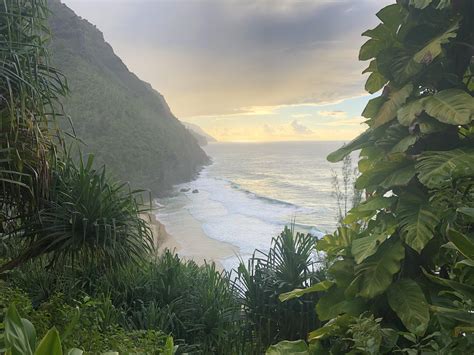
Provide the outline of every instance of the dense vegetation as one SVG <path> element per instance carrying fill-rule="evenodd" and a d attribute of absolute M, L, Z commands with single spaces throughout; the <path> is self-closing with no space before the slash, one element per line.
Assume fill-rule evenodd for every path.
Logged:
<path fill-rule="evenodd" d="M 164 193 L 174 184 L 186 181 L 192 178 L 202 165 L 208 163 L 208 158 L 189 131 L 173 116 L 163 97 L 149 85 L 135 76 L 114 53 L 110 45 L 106 43 L 101 32 L 93 25 L 75 15 L 74 12 L 57 0 L 50 0 L 49 5 L 52 12 L 49 21 L 52 33 L 51 49 L 52 63 L 67 77 L 70 94 L 62 102 L 66 113 L 71 116 L 76 136 L 85 144 L 82 148 L 83 152 L 95 154 L 98 166 L 106 164 L 110 173 L 123 181 L 130 181 L 133 187 L 147 188 L 156 193 Z M 72 133 L 66 120 L 62 127 Z"/>
<path fill-rule="evenodd" d="M 363 113 L 369 128 L 360 136 L 328 157 L 329 161 L 339 161 L 353 151 L 360 149 L 359 169 L 361 173 L 355 183 L 356 188 L 365 190 L 366 200 L 348 212 L 338 230 L 317 242 L 317 249 L 326 253 L 329 264 L 328 280 L 303 291 L 295 291 L 284 296 L 287 300 L 306 292 L 322 292 L 316 308 L 317 315 L 326 324 L 308 334 L 310 349 L 303 343 L 282 343 L 281 347 L 294 347 L 306 352 L 326 354 L 365 353 L 449 354 L 468 353 L 474 346 L 473 326 L 474 278 L 474 189 L 474 128 L 472 122 L 474 115 L 473 81 L 474 3 L 469 1 L 406 0 L 384 8 L 377 15 L 383 23 L 363 34 L 370 39 L 361 47 L 360 60 L 372 60 L 366 71 L 371 73 L 365 87 L 371 94 L 383 88 L 381 96 L 369 101 Z"/>
<path fill-rule="evenodd" d="M 64 147 L 61 128 L 65 123 L 60 106 L 68 87 L 60 73 L 50 67 L 45 43 L 47 7 L 45 0 L 14 0 L 0 3 L 0 88 L 0 184 L 0 310 L 4 319 L 0 326 L 0 353 L 44 355 L 95 353 L 113 350 L 125 353 L 170 354 L 176 353 L 257 354 L 315 354 L 448 354 L 469 353 L 474 346 L 474 228 L 474 127 L 474 82 L 473 78 L 474 2 L 467 0 L 402 0 L 379 11 L 380 26 L 363 34 L 370 38 L 360 51 L 361 60 L 370 60 L 366 88 L 371 93 L 382 90 L 381 96 L 369 101 L 363 113 L 369 127 L 366 132 L 328 157 L 330 161 L 345 160 L 342 184 L 335 187 L 342 216 L 354 201 L 357 205 L 339 219 L 339 229 L 314 243 L 313 237 L 286 229 L 276 238 L 267 254 L 257 251 L 247 264 L 242 262 L 235 273 L 219 272 L 214 264 L 199 266 L 168 251 L 155 255 L 151 230 L 139 215 L 144 212 L 140 192 L 112 179 L 104 167 L 98 168 L 91 158 L 75 160 Z M 111 66 L 94 66 L 82 61 L 93 46 L 81 46 L 99 33 L 56 2 L 52 3 L 83 37 L 62 28 L 84 53 L 75 63 L 89 80 L 110 80 L 102 89 L 111 98 L 125 95 L 108 75 L 98 74 L 96 68 L 107 73 Z M 349 154 L 360 149 L 359 175 L 351 172 Z M 146 100 L 151 91 L 136 79 L 136 100 Z M 129 71 L 111 71 L 131 78 Z M 325 256 L 324 260 L 315 259 L 319 251 Z M 125 67 L 117 60 L 115 69 Z M 102 122 L 91 118 L 87 124 Z M 350 185 L 356 176 L 355 190 Z M 360 191 L 366 192 L 363 203 Z"/>

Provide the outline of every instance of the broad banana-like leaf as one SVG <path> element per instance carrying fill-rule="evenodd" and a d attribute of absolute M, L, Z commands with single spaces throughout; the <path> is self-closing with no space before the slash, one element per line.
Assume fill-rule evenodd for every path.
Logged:
<path fill-rule="evenodd" d="M 344 223 L 349 224 L 354 222 L 362 218 L 370 218 L 376 214 L 379 210 L 384 209 L 390 207 L 396 198 L 392 196 L 392 197 L 375 196 L 361 203 L 357 206 L 350 210 L 344 219 Z"/>
<path fill-rule="evenodd" d="M 426 100 L 426 98 L 422 98 L 408 103 L 400 108 L 397 112 L 397 118 L 399 123 L 403 125 L 408 127 L 412 125 L 416 118 L 422 114 L 424 110 L 424 103 Z"/>
<path fill-rule="evenodd" d="M 362 116 L 366 118 L 375 118 L 380 109 L 383 104 L 387 100 L 384 96 L 379 96 L 368 101 L 368 102 L 365 108 L 362 113 Z"/>
<path fill-rule="evenodd" d="M 375 163 L 356 179 L 355 186 L 358 189 L 375 188 L 381 186 L 387 188 L 394 186 L 402 186 L 407 184 L 415 174 L 411 161 L 405 159 L 405 154 L 398 153 L 393 155 L 387 160 L 379 161 Z"/>
<path fill-rule="evenodd" d="M 428 64 L 432 62 L 435 58 L 441 54 L 442 50 L 442 45 L 448 43 L 451 39 L 456 37 L 457 30 L 459 29 L 459 22 L 456 22 L 442 34 L 434 39 L 427 43 L 427 45 L 415 54 L 414 58 L 415 62 L 419 63 Z"/>
<path fill-rule="evenodd" d="M 453 309 L 444 307 L 434 306 L 429 306 L 430 310 L 434 313 L 441 316 L 452 319 L 460 321 L 467 324 L 474 325 L 474 313 L 457 309 Z"/>
<path fill-rule="evenodd" d="M 49 330 L 40 342 L 34 354 L 35 355 L 62 355 L 63 353 L 59 334 L 55 327 Z"/>
<path fill-rule="evenodd" d="M 265 354 L 268 355 L 291 355 L 289 354 L 298 355 L 309 355 L 308 345 L 302 340 L 293 341 L 289 341 L 285 340 L 278 343 L 269 347 Z"/>
<path fill-rule="evenodd" d="M 391 149 L 390 153 L 403 153 L 405 152 L 418 141 L 419 137 L 418 135 L 408 135 L 401 140 Z"/>
<path fill-rule="evenodd" d="M 423 102 L 423 107 L 427 114 L 435 118 L 439 121 L 447 124 L 458 125 L 465 125 L 470 123 L 474 117 L 474 98 L 465 91 L 457 89 L 446 89 L 426 98 Z"/>
<path fill-rule="evenodd" d="M 320 320 L 325 321 L 336 317 L 342 314 L 346 314 L 354 316 L 357 316 L 366 308 L 364 300 L 359 297 L 347 298 L 344 293 L 344 289 L 336 287 L 332 287 L 320 298 L 316 306 L 316 311 Z"/>
<path fill-rule="evenodd" d="M 383 228 L 374 228 L 370 235 L 366 237 L 355 239 L 352 242 L 351 252 L 357 264 L 359 264 L 366 259 L 376 253 L 380 245 L 385 241 L 395 232 L 397 228 L 395 224 L 390 224 L 385 226 L 379 225 Z"/>
<path fill-rule="evenodd" d="M 395 174 L 390 174 L 379 184 L 386 189 L 398 186 L 406 186 L 412 179 L 415 175 L 415 169 L 413 164 L 409 164 L 400 168 Z"/>
<path fill-rule="evenodd" d="M 356 276 L 361 276 L 359 287 L 359 295 L 365 298 L 372 298 L 384 292 L 389 287 L 393 280 L 393 276 L 400 270 L 400 261 L 405 257 L 405 251 L 403 245 L 398 241 L 395 243 L 385 243 L 378 249 L 377 253 L 366 260 L 355 268 Z"/>
<path fill-rule="evenodd" d="M 402 125 L 411 126 L 418 116 L 424 111 L 431 116 L 443 123 L 455 125 L 464 125 L 469 123 L 473 120 L 474 114 L 474 99 L 466 91 L 455 89 L 447 89 L 439 92 L 431 96 L 426 97 L 413 101 L 402 107 L 398 110 L 397 115 L 398 120 Z"/>
<path fill-rule="evenodd" d="M 435 210 L 429 205 L 428 201 L 417 195 L 409 193 L 400 196 L 397 212 L 400 222 L 402 236 L 406 244 L 419 253 L 423 250 L 427 243 L 433 238 L 436 228 L 440 221 L 439 217 Z"/>
<path fill-rule="evenodd" d="M 368 78 L 366 83 L 365 86 L 366 91 L 367 91 L 372 94 L 382 89 L 388 81 L 383 75 L 376 71 L 374 71 Z"/>
<path fill-rule="evenodd" d="M 308 337 L 308 341 L 312 342 L 316 340 L 319 340 L 331 335 L 334 332 L 340 329 L 344 329 L 348 327 L 352 320 L 350 315 L 344 314 L 346 315 L 341 315 L 334 318 L 330 320 L 323 326 L 309 333 Z"/>
<path fill-rule="evenodd" d="M 454 149 L 456 150 L 444 151 L 431 151 L 422 153 L 417 160 L 415 167 L 418 174 L 418 178 L 421 183 L 429 188 L 441 188 L 450 183 L 453 179 L 471 176 L 474 175 L 474 149 Z"/>
<path fill-rule="evenodd" d="M 378 39 L 372 38 L 362 45 L 362 46 L 359 53 L 359 60 L 363 61 L 368 60 L 375 57 L 383 50 L 389 47 L 391 42 L 388 40 Z"/>
<path fill-rule="evenodd" d="M 398 4 L 391 4 L 381 9 L 376 15 L 385 25 L 393 31 L 397 30 L 402 20 L 406 15 L 406 11 L 403 7 Z"/>
<path fill-rule="evenodd" d="M 430 319 L 429 308 L 424 295 L 420 287 L 415 281 L 408 279 L 402 279 L 392 284 L 388 290 L 387 296 L 390 307 L 393 309 L 404 325 L 409 331 L 419 336 L 423 336 L 427 328 Z"/>
<path fill-rule="evenodd" d="M 349 143 L 343 146 L 336 151 L 331 153 L 327 157 L 328 162 L 337 162 L 342 160 L 353 151 L 360 149 L 366 146 L 369 142 L 372 136 L 371 130 L 367 130 L 361 134 Z"/>
<path fill-rule="evenodd" d="M 420 72 L 423 68 L 422 64 L 415 62 L 412 53 L 406 51 L 402 48 L 398 49 L 391 54 L 390 61 L 390 65 L 389 69 L 392 74 L 392 80 L 398 83 L 403 84 L 407 82 Z"/>
<path fill-rule="evenodd" d="M 370 127 L 374 129 L 388 122 L 389 122 L 395 118 L 400 107 L 405 104 L 406 101 L 413 91 L 413 84 L 409 83 L 402 88 L 389 94 L 389 99 L 383 103 L 373 121 Z"/>
<path fill-rule="evenodd" d="M 433 275 L 430 274 L 423 269 L 423 272 L 426 277 L 432 281 L 438 284 L 452 289 L 457 291 L 465 296 L 467 299 L 474 300 L 474 286 L 464 283 L 459 282 L 452 280 L 443 278 Z"/>
<path fill-rule="evenodd" d="M 450 228 L 447 232 L 448 238 L 454 245 L 458 251 L 462 254 L 467 258 L 474 261 L 474 237 L 469 237 L 464 234 L 460 232 Z"/>
<path fill-rule="evenodd" d="M 283 293 L 279 295 L 279 299 L 282 303 L 283 302 L 296 298 L 298 298 L 306 294 L 311 293 L 323 291 L 325 291 L 332 287 L 335 283 L 332 281 L 326 280 L 311 286 L 304 289 L 295 289 L 289 292 Z"/>
<path fill-rule="evenodd" d="M 336 261 L 330 266 L 328 270 L 328 274 L 334 279 L 338 287 L 345 289 L 352 281 L 354 276 L 354 268 L 355 264 L 352 259 L 347 258 L 345 259 L 341 259 Z"/>

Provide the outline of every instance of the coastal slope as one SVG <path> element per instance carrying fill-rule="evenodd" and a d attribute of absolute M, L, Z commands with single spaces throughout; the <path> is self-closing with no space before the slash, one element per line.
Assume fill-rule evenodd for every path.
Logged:
<path fill-rule="evenodd" d="M 163 96 L 131 72 L 104 39 L 103 35 L 94 25 L 76 15 L 72 10 L 58 0 L 50 0 L 49 5 L 51 10 L 50 23 L 52 34 L 51 50 L 53 65 L 67 77 L 71 95 L 64 101 L 65 112 L 72 117 L 75 134 L 84 144 L 81 148 L 84 153 L 94 153 L 98 165 L 106 164 L 108 170 L 119 179 L 131 182 L 132 187 L 149 188 L 155 195 L 163 194 L 174 184 L 190 180 L 209 159 L 194 137 L 172 113 Z"/>

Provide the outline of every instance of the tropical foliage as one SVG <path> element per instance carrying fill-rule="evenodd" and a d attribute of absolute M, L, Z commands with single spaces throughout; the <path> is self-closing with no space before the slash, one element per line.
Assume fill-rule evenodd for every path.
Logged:
<path fill-rule="evenodd" d="M 305 288 L 321 281 L 325 278 L 324 271 L 317 271 L 318 265 L 314 252 L 314 237 L 308 234 L 296 233 L 291 228 L 286 228 L 279 236 L 273 239 L 270 250 L 265 253 L 257 250 L 247 264 L 240 262 L 235 283 L 245 315 L 247 336 L 251 338 L 256 349 L 264 350 L 270 345 L 284 339 L 292 340 L 305 338 L 308 331 L 319 325 L 318 319 L 312 311 L 318 299 L 317 295 L 306 295 L 285 303 L 279 301 L 279 295 L 297 288 Z"/>
<path fill-rule="evenodd" d="M 76 164 L 71 158 L 67 157 L 57 163 L 52 175 L 48 199 L 42 202 L 42 209 L 15 233 L 6 236 L 5 241 L 16 244 L 19 251 L 9 262 L 0 267 L 0 272 L 10 269 L 40 255 L 48 254 L 50 265 L 60 262 L 81 265 L 93 265 L 99 269 L 124 265 L 131 261 L 139 259 L 152 250 L 153 246 L 152 233 L 145 220 L 139 214 L 148 210 L 140 204 L 140 191 L 131 191 L 127 184 L 115 182 L 106 175 L 105 168 L 97 170 L 93 168 L 93 156 L 89 156 L 87 162 L 80 161 Z"/>
<path fill-rule="evenodd" d="M 175 347 L 171 338 L 158 331 L 125 331 L 110 319 L 106 319 L 104 303 L 97 300 L 85 299 L 81 301 L 76 301 L 76 306 L 72 307 L 64 302 L 63 298 L 58 296 L 36 309 L 32 308 L 27 296 L 23 292 L 0 285 L 2 292 L 0 299 L 0 309 L 2 309 L 2 320 L 0 334 L 0 352 L 13 355 L 23 355 L 28 354 L 42 355 L 83 354 L 84 352 L 107 353 L 112 350 L 128 353 L 166 354 L 171 355 L 175 353 Z M 20 318 L 19 309 L 25 315 L 30 319 Z"/>
<path fill-rule="evenodd" d="M 361 173 L 354 185 L 365 191 L 367 200 L 350 210 L 339 230 L 317 242 L 317 249 L 326 253 L 329 263 L 328 278 L 332 285 L 315 286 L 315 291 L 323 292 L 316 307 L 317 315 L 325 324 L 307 335 L 314 352 L 328 354 L 358 353 L 371 354 L 400 352 L 409 354 L 428 353 L 450 354 L 468 352 L 473 349 L 474 255 L 473 213 L 474 201 L 474 128 L 473 68 L 472 60 L 474 37 L 474 5 L 473 1 L 405 0 L 383 8 L 377 15 L 382 23 L 362 35 L 370 37 L 360 50 L 360 60 L 371 60 L 366 72 L 370 73 L 366 86 L 367 91 L 374 93 L 383 89 L 380 96 L 369 101 L 363 113 L 368 127 L 367 131 L 328 157 L 329 161 L 339 161 L 355 150 L 360 150 L 359 169 Z"/>
<path fill-rule="evenodd" d="M 0 6 L 1 25 L 0 30 L 0 182 L 1 186 L 0 205 L 0 236 L 5 232 L 15 230 L 19 223 L 27 219 L 41 204 L 40 200 L 48 194 L 52 166 L 56 153 L 56 145 L 61 140 L 57 129 L 58 105 L 57 98 L 66 92 L 66 87 L 60 74 L 49 66 L 44 40 L 47 7 L 44 0 L 26 3 L 22 1 L 1 1 Z"/>

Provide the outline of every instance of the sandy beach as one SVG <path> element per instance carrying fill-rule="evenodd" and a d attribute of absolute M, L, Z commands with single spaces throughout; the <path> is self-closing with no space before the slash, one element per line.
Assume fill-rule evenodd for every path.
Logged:
<path fill-rule="evenodd" d="M 227 258 L 235 256 L 239 254 L 239 248 L 230 244 L 209 238 L 202 230 L 201 225 L 190 216 L 188 211 L 184 210 L 179 214 L 188 214 L 186 215 L 176 216 L 180 219 L 186 219 L 187 223 L 174 223 L 172 233 L 168 232 L 163 224 L 157 219 L 154 210 L 143 216 L 149 223 L 154 235 L 154 242 L 159 254 L 167 249 L 176 252 L 181 258 L 194 261 L 199 265 L 212 261 L 221 269 L 223 269 L 222 265 L 220 261 Z M 193 223 L 188 222 L 193 221 Z"/>

